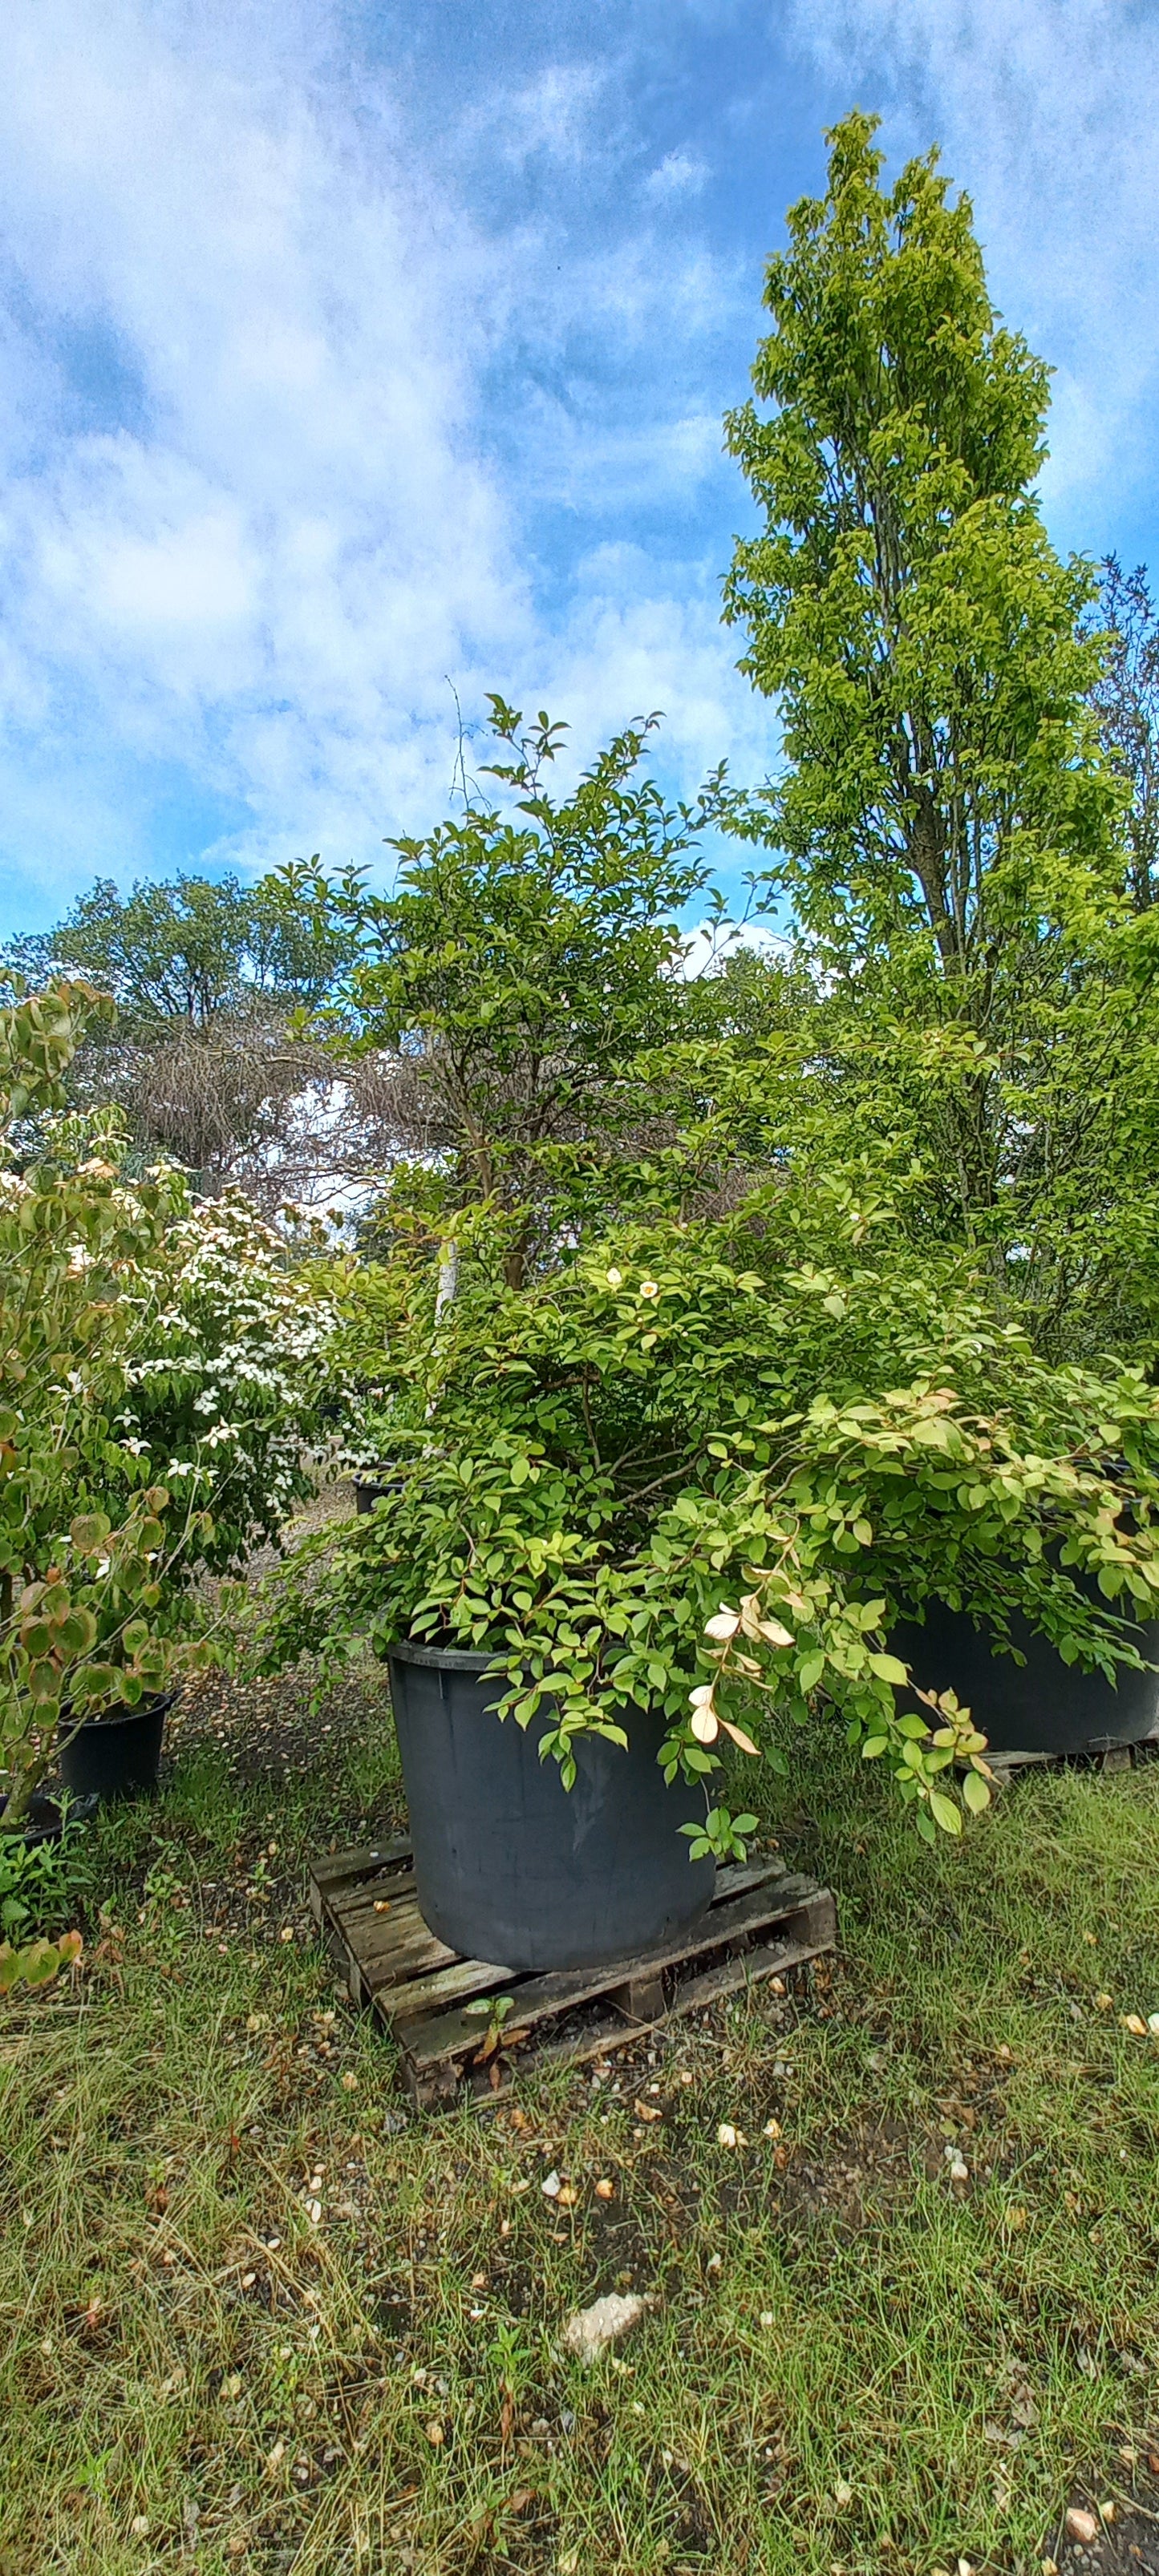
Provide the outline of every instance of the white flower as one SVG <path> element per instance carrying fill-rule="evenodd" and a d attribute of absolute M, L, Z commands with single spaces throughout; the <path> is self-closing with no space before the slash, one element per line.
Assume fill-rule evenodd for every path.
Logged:
<path fill-rule="evenodd" d="M 622 1284 L 622 1274 L 618 1268 L 612 1267 L 606 1274 L 607 1285 L 614 1291 L 619 1289 Z"/>
<path fill-rule="evenodd" d="M 655 1299 L 659 1293 L 658 1283 L 650 1279 L 645 1279 L 640 1282 L 639 1297 L 646 1299 Z"/>

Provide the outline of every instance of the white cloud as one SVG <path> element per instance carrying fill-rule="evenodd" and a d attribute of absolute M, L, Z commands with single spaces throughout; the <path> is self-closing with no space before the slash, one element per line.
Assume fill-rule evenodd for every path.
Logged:
<path fill-rule="evenodd" d="M 644 186 L 646 194 L 661 201 L 671 198 L 700 193 L 709 175 L 706 162 L 681 150 L 672 150 L 648 173 Z"/>
<path fill-rule="evenodd" d="M 568 713 L 579 745 L 593 744 L 626 720 L 662 712 L 667 755 L 683 793 L 691 793 L 726 750 L 738 775 L 763 776 L 770 765 L 778 736 L 771 707 L 742 681 L 734 666 L 741 643 L 720 628 L 716 566 L 702 565 L 692 580 L 685 562 L 659 563 L 629 543 L 609 543 L 594 550 L 578 567 L 576 601 L 566 629 L 545 658 L 554 704 Z"/>
<path fill-rule="evenodd" d="M 501 133 L 504 156 L 517 165 L 539 152 L 563 162 L 576 162 L 585 154 L 590 142 L 593 110 L 605 87 L 607 72 L 590 63 L 551 64 L 532 81 L 492 98 L 484 111 L 485 119 L 494 123 Z"/>
<path fill-rule="evenodd" d="M 1159 283 L 1154 248 L 1159 172 L 1159 20 L 1129 0 L 882 0 L 794 0 L 791 21 L 797 43 L 852 100 L 889 105 L 883 138 L 892 160 L 937 138 L 948 169 L 974 200 L 993 290 L 1011 320 L 1058 366 L 1051 426 L 1052 460 L 1043 487 L 1053 515 L 1067 525 L 1096 520 L 1150 473 L 1151 420 L 1159 362 Z"/>
<path fill-rule="evenodd" d="M 81 0 L 20 2 L 9 17 L 0 116 L 0 210 L 28 302 L 52 325 L 95 315 L 139 385 L 144 425 L 137 433 L 79 434 L 29 362 L 22 415 L 9 429 L 0 583 L 9 643 L 9 769 L 43 760 L 53 725 L 74 744 L 78 694 L 94 702 L 96 720 L 141 758 L 186 762 L 209 787 L 252 806 L 251 855 L 279 854 L 327 820 L 341 851 L 409 810 L 449 765 L 447 672 L 510 658 L 530 619 L 502 491 L 472 450 L 473 363 L 486 341 L 475 303 L 481 257 L 468 229 L 425 194 L 421 171 L 404 172 L 386 116 L 367 133 L 303 75 L 240 79 L 198 41 L 176 43 L 161 14 L 123 0 L 99 16 Z"/>
<path fill-rule="evenodd" d="M 681 961 L 681 974 L 689 982 L 716 968 L 729 956 L 743 949 L 752 950 L 788 965 L 793 955 L 793 942 L 761 920 L 750 920 L 721 932 L 710 922 L 701 922 L 690 934 Z"/>
<path fill-rule="evenodd" d="M 738 278 L 659 216 L 595 251 L 560 239 L 553 200 L 485 234 L 457 192 L 456 158 L 495 136 L 513 167 L 543 155 L 563 167 L 622 149 L 606 109 L 613 61 L 560 63 L 531 78 L 495 78 L 423 160 L 384 72 L 352 61 L 342 0 L 283 0 L 275 44 L 260 0 L 8 0 L 0 91 L 0 221 L 16 289 L 0 418 L 0 839 L 21 906 L 38 867 L 54 881 L 42 918 L 97 869 L 123 877 L 158 862 L 150 818 L 158 793 L 204 813 L 218 859 L 257 866 L 317 847 L 333 862 L 377 857 L 384 832 L 427 824 L 447 794 L 455 741 L 449 674 L 471 714 L 488 684 L 570 715 L 585 758 L 599 734 L 658 701 L 669 708 L 665 762 L 684 785 L 731 740 L 755 738 L 748 700 L 700 568 L 633 552 L 630 596 L 621 581 L 553 581 L 535 559 L 534 513 L 543 501 L 592 513 L 690 500 L 717 465 L 720 430 L 681 358 L 716 328 Z M 642 392 L 638 420 L 599 414 L 571 356 L 576 314 L 594 344 L 630 357 L 662 343 L 667 380 Z M 534 365 L 496 397 L 492 375 L 524 333 L 561 381 L 558 393 L 537 391 Z M 661 165 L 668 197 L 695 185 L 693 163 L 678 153 Z"/>

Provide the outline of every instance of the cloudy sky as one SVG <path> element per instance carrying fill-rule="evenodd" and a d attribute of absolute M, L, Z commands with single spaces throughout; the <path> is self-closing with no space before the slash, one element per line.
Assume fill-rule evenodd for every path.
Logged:
<path fill-rule="evenodd" d="M 739 681 L 718 616 L 719 581 L 747 501 L 720 449 L 720 413 L 743 393 L 760 323 L 760 277 L 790 201 L 823 181 L 823 129 L 855 101 L 880 110 L 892 162 L 938 138 L 949 170 L 973 194 L 997 302 L 1057 369 L 1046 512 L 1059 545 L 1155 561 L 1159 12 L 1144 0 L 473 0 L 6 0 L 0 32 L 0 929 L 46 926 L 92 877 L 263 867 L 298 853 L 383 864 L 382 835 L 427 824 L 445 805 L 454 760 L 454 687 L 473 726 L 487 687 L 568 717 L 581 755 L 626 718 L 663 707 L 665 778 L 685 789 L 722 753 L 741 777 L 760 774 L 774 749 L 772 712 Z"/>

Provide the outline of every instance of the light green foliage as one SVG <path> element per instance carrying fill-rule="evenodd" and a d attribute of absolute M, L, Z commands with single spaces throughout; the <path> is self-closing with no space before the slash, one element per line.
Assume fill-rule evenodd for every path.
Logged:
<path fill-rule="evenodd" d="M 1143 912 L 1159 901 L 1159 615 L 1143 565 L 1126 574 L 1113 553 L 1105 562 L 1096 615 L 1102 631 L 1104 662 L 1092 695 L 1105 756 L 1128 790 L 1127 831 L 1130 852 L 1129 891 L 1134 908 Z"/>
<path fill-rule="evenodd" d="M 207 1194 L 217 1196 L 229 1181 L 245 1180 L 268 1209 L 311 1192 L 326 1161 L 325 1067 L 318 1048 L 300 1042 L 300 1016 L 319 1007 L 338 983 L 358 942 L 339 919 L 316 864 L 298 862 L 250 886 L 185 874 L 168 883 L 137 884 L 124 896 L 108 881 L 97 881 L 53 932 L 9 942 L 6 967 L 42 984 L 52 971 L 78 972 L 117 1003 L 116 1014 L 92 1017 L 68 1072 L 70 1098 L 81 1106 L 116 1104 L 136 1169 L 160 1158 L 184 1167 Z"/>
<path fill-rule="evenodd" d="M 5 1821 L 15 1825 L 47 1762 L 46 1752 L 67 1691 L 78 1712 L 120 1690 L 131 1701 L 160 1679 L 164 1660 L 148 1614 L 158 1606 L 169 1490 L 150 1481 L 149 1461 L 117 1443 L 112 1413 L 122 1393 L 125 1295 L 162 1250 L 180 1202 L 180 1185 L 163 1176 L 130 1193 L 120 1186 L 112 1134 L 105 1135 L 106 1151 L 78 1158 L 69 1120 L 59 1123 L 65 1073 L 95 999 L 84 987 L 56 986 L 0 1015 L 0 1054 L 4 1067 L 0 1109 L 7 1148 L 0 1190 L 0 1753 L 15 1782 Z M 29 1121 L 40 1121 L 39 1150 L 25 1160 L 18 1141 Z M 111 1480 L 120 1505 L 116 1527 L 102 1505 Z"/>
<path fill-rule="evenodd" d="M 49 1982 L 62 1966 L 79 1955 L 83 1943 L 78 1931 L 57 1929 L 75 1912 L 78 1900 L 91 1886 L 91 1870 L 80 1830 L 67 1821 L 59 1838 L 36 1840 L 0 1833 L 0 1996 L 23 1984 L 33 1987 Z"/>
<path fill-rule="evenodd" d="M 478 1262 L 464 1271 L 456 1304 L 435 1326 L 428 1304 L 390 1354 L 401 1481 L 368 1518 L 303 1550 L 269 1608 L 263 1653 L 275 1665 L 309 1645 L 344 1652 L 368 1629 L 381 1649 L 408 1632 L 494 1649 L 508 1710 L 573 1779 L 575 1735 L 595 1727 L 617 1741 L 635 1704 L 660 1706 L 669 1720 L 664 1768 L 710 1779 L 724 1738 L 784 1762 L 786 1731 L 828 1702 L 842 1713 L 851 1743 L 887 1763 L 922 1824 L 962 1825 L 952 1789 L 956 1759 L 984 1786 L 984 1741 L 951 1697 L 921 1715 L 886 1644 L 893 1617 L 935 1595 L 966 1605 L 1002 1638 L 1019 1610 L 1070 1659 L 1114 1671 L 1138 1657 L 1115 1607 L 1159 1612 L 1159 1397 L 1137 1373 L 1050 1369 L 969 1278 L 944 1258 L 921 1262 L 878 1207 L 782 1181 L 747 1201 L 724 1223 L 625 1229 L 521 1293 L 495 1288 Z M 1070 1569 L 1096 1573 L 1105 1610 L 1076 1588 Z"/>
<path fill-rule="evenodd" d="M 730 416 L 727 434 L 766 523 L 735 549 L 725 612 L 750 632 L 743 667 L 784 714 L 785 769 L 765 793 L 733 807 L 735 827 L 777 851 L 771 874 L 815 950 L 827 1003 L 814 1038 L 868 1144 L 911 1142 L 923 1168 L 922 1222 L 981 1250 L 1057 1352 L 1154 1346 L 1159 1332 L 1155 921 L 1132 903 L 1125 786 L 1101 752 L 1096 705 L 1103 642 L 1085 614 L 1098 586 L 1085 564 L 1059 562 L 1044 531 L 1032 482 L 1042 456 L 1047 370 L 993 315 L 967 198 L 952 203 L 933 154 L 909 163 L 887 192 L 872 120 L 855 113 L 832 133 L 827 195 L 791 210 L 789 248 L 769 263 L 765 296 L 773 326 L 753 368 L 757 399 Z"/>
<path fill-rule="evenodd" d="M 116 1043 L 153 1043 L 182 1023 L 204 1030 L 214 1022 L 319 1005 L 350 960 L 354 942 L 337 922 L 312 864 L 295 863 L 245 888 L 231 875 L 216 881 L 185 874 L 170 882 L 137 884 L 124 898 L 112 882 L 99 880 L 54 930 L 38 943 L 44 965 L 57 961 L 117 1002 Z M 100 1031 L 88 1028 L 90 1045 Z"/>
<path fill-rule="evenodd" d="M 750 404 L 729 419 L 729 441 L 766 515 L 766 531 L 738 545 L 728 590 L 728 612 L 751 629 L 746 667 L 761 690 L 782 695 L 789 769 L 771 808 L 795 899 L 809 928 L 871 950 L 911 925 L 928 933 L 943 972 L 962 980 L 981 963 L 995 930 L 1026 928 L 1026 902 L 1065 872 L 1100 879 L 1119 798 L 1098 756 L 1085 697 L 1098 669 L 1097 647 L 1076 628 L 1094 585 L 1082 566 L 1059 564 L 1046 538 L 1030 484 L 1041 458 L 1047 370 L 992 314 L 968 199 L 951 206 L 934 154 L 908 164 L 891 193 L 883 193 L 872 119 L 853 114 L 832 134 L 828 196 L 791 210 L 789 250 L 769 262 L 765 296 L 774 324 L 753 368 L 758 396 L 776 407 L 767 419 Z"/>

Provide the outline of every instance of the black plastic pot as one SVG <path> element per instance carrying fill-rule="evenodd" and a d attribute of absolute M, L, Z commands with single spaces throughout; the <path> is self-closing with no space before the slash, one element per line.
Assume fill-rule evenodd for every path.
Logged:
<path fill-rule="evenodd" d="M 516 1969 L 547 1970 L 594 1966 L 631 1955 L 679 1934 L 702 1916 L 712 1899 L 716 1868 L 711 1858 L 691 1864 L 680 1824 L 704 1819 L 705 1793 L 680 1780 L 668 1788 L 655 1758 L 666 1725 L 659 1713 L 641 1709 L 627 1715 L 628 1750 L 595 1735 L 576 1738 L 576 1785 L 565 1791 L 554 1758 L 539 1759 L 539 1740 L 551 1718 L 547 1710 L 525 1730 L 493 1713 L 506 1685 L 482 1679 L 491 1658 L 482 1653 L 405 1643 L 390 1652 L 392 1697 L 409 1811 L 419 1903 L 425 1922 L 438 1937 L 467 1956 Z"/>
<path fill-rule="evenodd" d="M 891 1632 L 890 1649 L 909 1664 L 921 1688 L 955 1691 L 996 1753 L 1076 1754 L 1140 1742 L 1159 1722 L 1159 1671 L 1120 1670 L 1116 1687 L 1100 1672 L 1086 1672 L 1064 1663 L 1052 1646 L 1017 1613 L 1010 1618 L 1010 1636 L 1027 1660 L 1019 1666 L 1010 1654 L 998 1653 L 987 1633 L 975 1627 L 968 1614 L 931 1600 L 921 1621 L 903 1622 Z M 1128 1623 L 1130 1640 L 1148 1663 L 1159 1663 L 1159 1622 Z"/>
<path fill-rule="evenodd" d="M 165 1718 L 176 1694 L 172 1692 L 134 1707 L 118 1706 L 84 1722 L 61 1747 L 58 1764 L 66 1786 L 77 1797 L 92 1795 L 103 1802 L 154 1790 L 157 1786 Z"/>
<path fill-rule="evenodd" d="M 355 1472 L 352 1478 L 356 1512 L 360 1516 L 370 1515 L 377 1500 L 396 1490 L 401 1482 L 401 1472 L 387 1463 Z"/>
<path fill-rule="evenodd" d="M 30 1847 L 60 1841 L 64 1827 L 64 1820 L 60 1806 L 54 1799 L 38 1792 L 32 1795 L 22 1823 L 15 1830 L 15 1838 Z M 0 1819 L 6 1809 L 8 1801 L 0 1798 Z M 75 1805 L 69 1812 L 75 1815 L 77 1811 Z"/>

